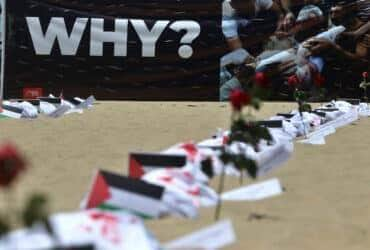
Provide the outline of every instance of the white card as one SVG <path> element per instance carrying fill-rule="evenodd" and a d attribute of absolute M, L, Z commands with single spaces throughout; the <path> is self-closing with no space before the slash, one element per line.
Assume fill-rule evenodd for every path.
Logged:
<path fill-rule="evenodd" d="M 299 143 L 315 145 L 325 145 L 326 143 L 325 138 L 320 136 L 316 137 L 310 137 L 310 138 L 298 141 Z"/>
<path fill-rule="evenodd" d="M 165 249 L 181 249 L 198 248 L 210 250 L 213 249 L 219 249 L 231 244 L 236 241 L 234 230 L 232 224 L 230 220 L 225 220 L 220 222 L 213 225 L 190 234 L 180 238 L 174 240 L 165 244 L 164 245 Z"/>
<path fill-rule="evenodd" d="M 311 132 L 308 136 L 309 138 L 314 137 L 318 138 L 321 137 L 325 137 L 329 135 L 333 134 L 337 131 L 336 130 L 333 126 L 320 126 L 320 127 L 315 130 L 316 131 Z"/>
<path fill-rule="evenodd" d="M 63 115 L 72 108 L 68 107 L 70 106 L 65 105 L 61 105 L 54 110 L 54 111 L 49 114 L 47 114 L 48 117 L 57 118 L 61 117 Z"/>
<path fill-rule="evenodd" d="M 276 178 L 274 178 L 263 182 L 239 188 L 226 192 L 221 195 L 222 199 L 228 201 L 254 201 L 264 199 L 275 196 L 280 195 L 283 191 L 280 181 Z"/>

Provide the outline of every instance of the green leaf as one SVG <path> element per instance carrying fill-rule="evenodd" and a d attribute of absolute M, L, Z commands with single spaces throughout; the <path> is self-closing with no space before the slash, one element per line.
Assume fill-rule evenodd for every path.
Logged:
<path fill-rule="evenodd" d="M 32 226 L 35 222 L 39 222 L 46 221 L 48 216 L 47 207 L 47 200 L 45 196 L 40 194 L 33 194 L 28 200 L 23 211 L 22 216 L 23 221 L 24 225 L 28 227 Z"/>
<path fill-rule="evenodd" d="M 220 160 L 221 160 L 223 164 L 229 164 L 227 163 L 231 162 L 231 158 L 230 154 L 229 154 L 224 151 L 223 150 L 220 156 Z"/>
<path fill-rule="evenodd" d="M 319 91 L 319 96 L 320 98 L 324 98 L 326 94 L 326 89 L 324 88 L 320 88 Z"/>
<path fill-rule="evenodd" d="M 301 112 L 308 112 L 312 111 L 312 109 L 311 105 L 307 103 L 304 103 L 300 105 L 299 110 Z"/>
<path fill-rule="evenodd" d="M 255 148 L 257 148 L 258 144 L 259 143 L 261 139 L 267 140 L 268 142 L 272 141 L 272 138 L 267 128 L 264 127 L 255 122 L 247 122 L 242 119 L 241 119 L 234 121 L 234 122 L 231 127 L 231 132 L 229 136 L 229 143 L 235 142 L 240 142 L 248 144 L 250 144 Z"/>
<path fill-rule="evenodd" d="M 266 100 L 270 98 L 272 94 L 272 90 L 271 88 L 267 88 L 259 87 L 258 85 L 254 85 L 250 92 L 252 95 L 252 96 L 261 100 L 261 99 Z"/>
<path fill-rule="evenodd" d="M 261 106 L 260 102 L 261 103 L 259 98 L 253 98 L 251 102 L 252 107 L 257 110 L 259 110 Z"/>
<path fill-rule="evenodd" d="M 297 96 L 299 100 L 304 101 L 307 99 L 306 93 L 303 91 L 297 91 Z"/>
<path fill-rule="evenodd" d="M 258 169 L 256 163 L 252 160 L 247 158 L 243 155 L 235 155 L 232 159 L 232 161 L 235 167 L 240 170 L 246 170 L 249 176 L 253 178 L 254 179 L 257 177 L 257 173 Z"/>

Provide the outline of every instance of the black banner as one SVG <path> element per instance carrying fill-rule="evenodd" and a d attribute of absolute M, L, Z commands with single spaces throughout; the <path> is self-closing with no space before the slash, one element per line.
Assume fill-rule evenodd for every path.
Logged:
<path fill-rule="evenodd" d="M 45 94 L 50 93 L 57 94 L 61 92 L 66 96 L 86 96 L 92 94 L 99 99 L 156 100 L 219 100 L 219 60 L 226 48 L 221 29 L 221 0 L 80 0 L 76 1 L 66 0 L 17 0 L 7 1 L 6 10 L 5 63 L 4 78 L 4 98 L 21 98 L 24 89 L 42 88 Z"/>

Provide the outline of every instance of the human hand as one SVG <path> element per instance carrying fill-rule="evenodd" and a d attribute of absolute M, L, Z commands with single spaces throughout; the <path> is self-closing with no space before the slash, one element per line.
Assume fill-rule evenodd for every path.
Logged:
<path fill-rule="evenodd" d="M 332 49 L 335 47 L 335 44 L 330 41 L 326 39 L 320 38 L 312 38 L 314 39 L 310 39 L 306 42 L 305 42 L 303 46 L 309 50 L 311 56 L 312 55 L 317 55 Z"/>

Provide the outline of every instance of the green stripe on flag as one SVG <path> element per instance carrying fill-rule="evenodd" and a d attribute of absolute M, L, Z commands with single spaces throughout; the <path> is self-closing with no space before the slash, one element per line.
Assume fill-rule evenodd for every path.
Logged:
<path fill-rule="evenodd" d="M 0 119 L 4 119 L 9 118 L 8 116 L 1 114 L 0 115 Z"/>
<path fill-rule="evenodd" d="M 104 203 L 100 205 L 96 208 L 105 211 L 122 211 L 130 213 L 140 217 L 143 219 L 153 219 L 153 217 L 146 215 L 133 211 L 127 209 L 123 209 L 116 206 Z"/>

